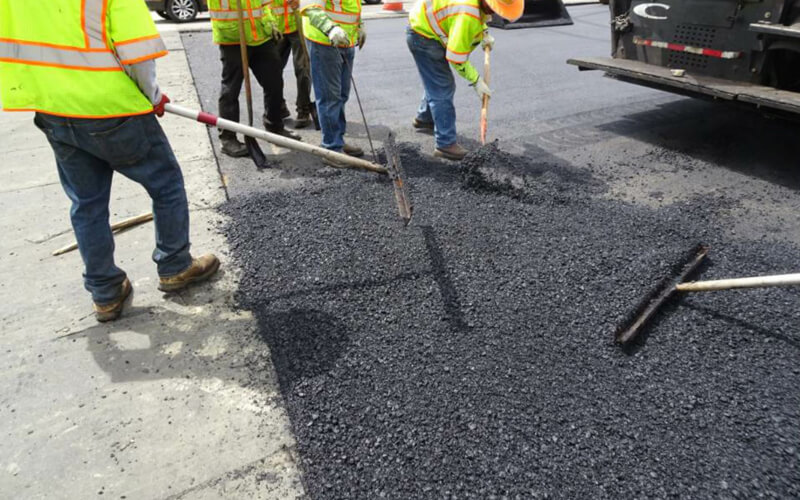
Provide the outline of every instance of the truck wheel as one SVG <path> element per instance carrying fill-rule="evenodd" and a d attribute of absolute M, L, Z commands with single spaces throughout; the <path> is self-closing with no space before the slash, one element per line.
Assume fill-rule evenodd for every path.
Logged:
<path fill-rule="evenodd" d="M 186 22 L 194 20 L 198 16 L 199 7 L 196 0 L 168 0 L 166 6 L 166 14 L 173 22 Z"/>

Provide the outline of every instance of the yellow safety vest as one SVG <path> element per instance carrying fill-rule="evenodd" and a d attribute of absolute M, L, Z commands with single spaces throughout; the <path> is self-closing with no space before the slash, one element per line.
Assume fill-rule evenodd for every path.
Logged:
<path fill-rule="evenodd" d="M 480 0 L 419 0 L 414 5 L 409 15 L 409 22 L 412 29 L 421 36 L 432 39 L 437 39 L 446 49 L 446 59 L 453 64 L 462 64 L 467 62 L 472 51 L 480 42 L 487 27 L 483 19 L 483 14 L 480 8 Z"/>
<path fill-rule="evenodd" d="M 294 9 L 287 5 L 287 0 L 272 0 L 272 11 L 278 23 L 279 28 L 282 29 L 284 34 L 290 34 L 296 32 L 297 28 Z"/>
<path fill-rule="evenodd" d="M 5 111 L 34 111 L 61 116 L 87 118 L 105 118 L 152 113 L 152 104 L 125 72 L 122 65 L 134 64 L 166 55 L 167 50 L 156 29 L 146 5 L 140 0 L 13 0 L 1 0 L 0 5 L 0 102 Z"/>
<path fill-rule="evenodd" d="M 351 47 L 356 46 L 361 20 L 361 0 L 301 0 L 301 11 L 310 8 L 316 8 L 323 9 L 326 14 L 334 23 L 338 25 L 346 32 L 351 43 Z M 325 33 L 312 26 L 308 17 L 303 16 L 303 28 L 305 37 L 313 42 L 328 46 L 333 45 Z"/>
<path fill-rule="evenodd" d="M 243 15 L 245 26 L 245 38 L 247 45 L 252 46 L 261 45 L 272 38 L 272 26 L 277 24 L 270 8 L 268 0 L 239 0 L 243 9 Z M 208 4 L 212 27 L 214 43 L 222 45 L 238 45 L 240 41 L 239 26 L 238 22 L 239 14 L 237 0 L 209 0 Z"/>

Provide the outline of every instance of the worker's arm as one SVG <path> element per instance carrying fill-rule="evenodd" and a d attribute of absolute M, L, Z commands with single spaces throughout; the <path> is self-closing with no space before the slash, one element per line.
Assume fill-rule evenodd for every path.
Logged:
<path fill-rule="evenodd" d="M 307 7 L 301 7 L 301 13 L 308 18 L 311 25 L 323 33 L 327 34 L 337 25 L 329 17 L 321 7 L 317 5 L 312 5 Z"/>
<path fill-rule="evenodd" d="M 473 85 L 479 78 L 479 73 L 469 61 L 469 56 L 472 51 L 479 42 L 486 26 L 482 21 L 468 14 L 458 14 L 451 25 L 446 48 L 446 58 L 454 70 L 463 78 Z"/>
<path fill-rule="evenodd" d="M 157 82 L 156 75 L 156 64 L 154 60 L 150 60 L 131 65 L 123 65 L 125 71 L 128 75 L 137 85 L 142 92 L 150 101 L 153 105 L 157 105 L 162 100 L 162 93 Z"/>

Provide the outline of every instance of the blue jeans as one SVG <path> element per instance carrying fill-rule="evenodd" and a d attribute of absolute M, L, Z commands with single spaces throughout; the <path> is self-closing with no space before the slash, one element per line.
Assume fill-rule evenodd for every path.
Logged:
<path fill-rule="evenodd" d="M 311 64 L 311 73 L 320 125 L 322 133 L 322 147 L 339 152 L 341 152 L 344 145 L 344 135 L 346 131 L 345 105 L 349 98 L 351 83 L 351 72 L 353 67 L 355 48 L 338 48 L 307 41 Z M 347 60 L 346 65 L 343 58 Z"/>
<path fill-rule="evenodd" d="M 188 205 L 181 171 L 166 137 L 154 114 L 108 119 L 86 119 L 66 118 L 37 113 L 34 122 L 45 134 L 54 152 L 61 184 L 72 203 L 70 214 L 73 228 L 85 267 L 83 276 L 85 287 L 91 293 L 95 304 L 109 304 L 117 297 L 126 275 L 114 262 L 114 241 L 109 224 L 109 202 L 113 175 L 115 171 L 142 185 L 151 197 L 154 216 L 156 248 L 151 256 L 157 265 L 159 276 L 168 276 L 180 273 L 191 265 Z"/>
<path fill-rule="evenodd" d="M 415 62 L 423 84 L 424 92 L 420 106 L 417 113 L 417 119 L 421 121 L 434 124 L 434 133 L 437 148 L 450 146 L 457 142 L 456 123 L 456 113 L 453 101 L 456 87 L 454 78 L 448 62 L 445 58 L 446 52 L 444 47 L 436 40 L 426 38 L 407 28 L 407 44 Z"/>

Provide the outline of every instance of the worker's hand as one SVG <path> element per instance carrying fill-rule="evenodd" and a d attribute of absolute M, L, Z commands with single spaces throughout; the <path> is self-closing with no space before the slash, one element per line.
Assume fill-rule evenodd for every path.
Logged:
<path fill-rule="evenodd" d="M 334 26 L 327 34 L 333 45 L 337 47 L 350 47 L 350 42 L 349 38 L 347 34 L 342 28 L 338 26 Z"/>
<path fill-rule="evenodd" d="M 495 42 L 494 37 L 488 31 L 484 31 L 480 44 L 483 49 L 493 50 Z"/>
<path fill-rule="evenodd" d="M 358 37 L 358 46 L 359 50 L 363 49 L 364 44 L 365 46 L 367 36 L 365 27 L 363 24 L 359 26 Z"/>
<path fill-rule="evenodd" d="M 272 25 L 272 39 L 276 42 L 277 42 L 281 41 L 284 37 L 284 35 L 281 29 L 274 25 Z"/>
<path fill-rule="evenodd" d="M 165 105 L 171 102 L 167 95 L 162 93 L 161 99 L 159 103 L 153 106 L 154 112 L 158 117 L 162 117 L 165 113 Z"/>
<path fill-rule="evenodd" d="M 492 95 L 492 92 L 482 77 L 479 77 L 472 85 L 481 100 L 486 96 L 489 97 Z"/>

